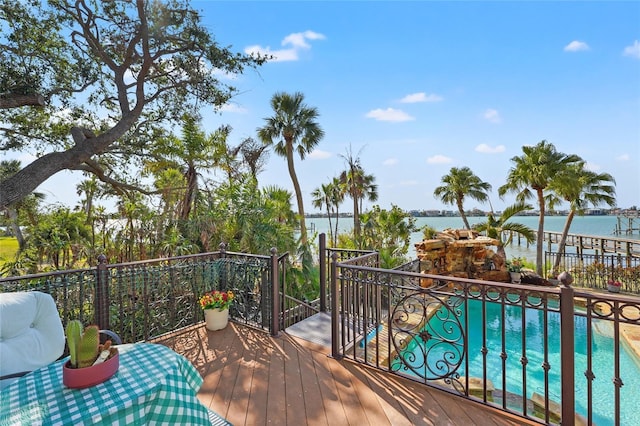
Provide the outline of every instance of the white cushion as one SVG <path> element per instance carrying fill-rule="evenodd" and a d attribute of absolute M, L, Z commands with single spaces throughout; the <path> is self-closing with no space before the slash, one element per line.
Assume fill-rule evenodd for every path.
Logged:
<path fill-rule="evenodd" d="M 49 294 L 35 291 L 30 292 L 0 293 L 0 376 L 25 371 L 32 371 L 55 361 L 64 353 L 65 339 L 64 331 L 55 302 Z M 0 384 L 0 388 L 6 386 L 10 380 L 3 380 Z"/>

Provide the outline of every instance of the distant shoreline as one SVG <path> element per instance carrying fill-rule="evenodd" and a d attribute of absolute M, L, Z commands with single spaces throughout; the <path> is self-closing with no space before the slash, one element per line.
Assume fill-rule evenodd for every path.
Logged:
<path fill-rule="evenodd" d="M 610 210 L 592 209 L 579 216 L 609 216 L 631 218 L 640 218 L 640 210 L 626 209 L 616 209 Z M 416 218 L 451 217 L 449 218 L 461 217 L 459 212 L 446 210 L 438 211 L 421 211 L 411 210 L 406 212 Z M 465 212 L 466 217 L 487 217 L 491 212 L 477 211 Z M 569 216 L 569 211 L 553 211 L 545 213 L 545 217 Z M 315 219 L 318 218 L 327 218 L 330 216 L 325 213 L 306 213 L 305 218 Z M 533 211 L 529 213 L 520 213 L 512 217 L 539 217 L 538 212 Z M 338 214 L 338 218 L 353 218 L 353 214 L 347 212 Z M 498 216 L 502 211 L 492 213 Z M 336 215 L 331 215 L 332 219 Z"/>

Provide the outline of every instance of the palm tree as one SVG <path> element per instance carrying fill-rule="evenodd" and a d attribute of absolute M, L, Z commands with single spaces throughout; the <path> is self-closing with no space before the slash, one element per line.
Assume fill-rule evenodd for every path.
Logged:
<path fill-rule="evenodd" d="M 581 161 L 570 166 L 565 170 L 555 176 L 550 186 L 555 196 L 549 199 L 549 205 L 551 209 L 560 199 L 570 204 L 570 210 L 565 223 L 553 268 L 552 275 L 558 272 L 558 268 L 561 260 L 561 255 L 565 251 L 566 239 L 573 219 L 576 214 L 582 215 L 588 206 L 595 207 L 602 203 L 615 207 L 615 180 L 609 173 L 596 173 L 585 168 L 585 162 Z"/>
<path fill-rule="evenodd" d="M 326 211 L 328 217 L 329 225 L 330 241 L 333 241 L 332 212 L 332 204 L 330 190 L 331 192 L 330 184 L 321 184 L 321 186 L 317 188 L 312 191 L 311 196 L 313 197 L 312 201 L 312 205 L 316 208 L 322 209 L 324 207 Z"/>
<path fill-rule="evenodd" d="M 313 206 L 320 209 L 325 208 L 328 217 L 329 225 L 330 240 L 335 248 L 337 241 L 339 212 L 339 205 L 344 199 L 344 194 L 343 185 L 341 185 L 339 178 L 334 177 L 330 183 L 323 184 L 312 192 L 313 201 Z M 335 214 L 335 232 L 332 223 L 332 218 Z"/>
<path fill-rule="evenodd" d="M 497 253 L 506 261 L 505 247 L 511 244 L 513 238 L 513 234 L 518 234 L 522 236 L 529 242 L 535 241 L 535 234 L 533 230 L 527 226 L 519 223 L 510 222 L 509 220 L 513 217 L 524 211 L 534 210 L 532 206 L 523 202 L 519 202 L 504 209 L 500 216 L 496 218 L 493 212 L 489 213 L 486 222 L 475 224 L 473 229 L 485 235 L 498 241 Z"/>
<path fill-rule="evenodd" d="M 181 139 L 173 135 L 158 140 L 153 156 L 155 160 L 147 162 L 146 168 L 150 171 L 159 175 L 165 174 L 168 169 L 174 169 L 179 170 L 183 177 L 183 181 L 180 186 L 182 196 L 178 204 L 179 218 L 186 221 L 197 207 L 197 202 L 199 195 L 198 179 L 201 170 L 219 167 L 226 171 L 226 164 L 220 156 L 220 146 L 226 146 L 227 137 L 232 129 L 228 126 L 222 126 L 212 133 L 207 135 L 200 127 L 197 119 L 191 116 L 185 115 L 182 119 L 183 123 Z M 164 192 L 170 188 L 163 187 Z"/>
<path fill-rule="evenodd" d="M 483 203 L 488 200 L 488 193 L 491 189 L 491 185 L 483 181 L 477 176 L 467 167 L 460 168 L 452 167 L 449 173 L 441 178 L 443 185 L 436 187 L 434 191 L 434 196 L 440 199 L 444 204 L 456 205 L 464 223 L 465 229 L 471 229 L 463 208 L 464 201 L 465 197 L 469 197 Z"/>
<path fill-rule="evenodd" d="M 359 247 L 361 243 L 360 238 L 361 234 L 360 213 L 362 210 L 362 203 L 365 198 L 370 201 L 375 202 L 378 198 L 377 188 L 374 175 L 366 174 L 360 163 L 359 156 L 354 157 L 350 149 L 344 157 L 347 163 L 347 170 L 341 172 L 339 179 L 340 183 L 345 189 L 345 193 L 349 195 L 353 202 L 354 240 Z"/>
<path fill-rule="evenodd" d="M 292 95 L 282 92 L 278 92 L 271 98 L 271 106 L 275 114 L 271 117 L 265 119 L 266 125 L 257 129 L 259 139 L 266 145 L 274 145 L 274 150 L 277 154 L 286 158 L 288 169 L 294 188 L 298 209 L 300 223 L 301 241 L 303 245 L 307 245 L 307 234 L 302 193 L 295 169 L 294 162 L 294 152 L 297 152 L 301 160 L 304 160 L 306 155 L 311 152 L 324 136 L 324 132 L 316 121 L 319 114 L 316 108 L 310 107 L 303 103 L 304 97 L 302 93 L 297 92 Z"/>
<path fill-rule="evenodd" d="M 536 273 L 542 276 L 543 248 L 545 205 L 544 191 L 548 188 L 555 176 L 564 171 L 573 164 L 581 160 L 578 155 L 568 155 L 557 151 L 554 145 L 544 140 L 534 146 L 522 146 L 523 155 L 514 157 L 510 160 L 515 164 L 509 171 L 507 182 L 499 188 L 499 194 L 501 198 L 508 192 L 516 193 L 516 201 L 523 202 L 534 197 L 538 200 L 539 215 L 536 252 Z"/>

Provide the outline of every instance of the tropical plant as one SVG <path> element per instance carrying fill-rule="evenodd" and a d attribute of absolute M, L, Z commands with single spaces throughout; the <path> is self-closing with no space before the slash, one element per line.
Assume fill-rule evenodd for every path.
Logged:
<path fill-rule="evenodd" d="M 306 245 L 308 241 L 302 193 L 294 165 L 294 152 L 297 152 L 302 161 L 313 150 L 324 136 L 324 132 L 317 121 L 319 114 L 317 108 L 307 106 L 304 102 L 304 96 L 299 91 L 291 95 L 283 92 L 278 92 L 271 98 L 271 106 L 275 115 L 265 119 L 266 124 L 262 127 L 257 129 L 259 139 L 266 145 L 273 145 L 276 154 L 286 158 L 288 171 L 293 185 L 297 203 L 300 224 L 301 244 Z"/>
<path fill-rule="evenodd" d="M 380 266 L 384 268 L 393 268 L 407 261 L 406 257 L 410 244 L 410 240 L 411 234 L 417 230 L 415 225 L 416 219 L 412 216 L 402 210 L 397 206 L 393 205 L 390 210 L 381 209 L 378 205 L 374 205 L 372 210 L 362 213 L 362 248 L 374 250 L 380 252 Z"/>
<path fill-rule="evenodd" d="M 522 224 L 510 221 L 512 217 L 524 211 L 529 211 L 534 208 L 530 205 L 525 203 L 519 202 L 504 209 L 500 215 L 496 218 L 493 211 L 488 213 L 486 222 L 475 224 L 472 229 L 498 241 L 497 254 L 506 260 L 505 248 L 511 244 L 514 234 L 523 236 L 529 242 L 535 241 L 535 232 L 527 226 Z"/>
<path fill-rule="evenodd" d="M 361 228 L 360 213 L 362 210 L 362 203 L 364 199 L 374 202 L 378 199 L 377 185 L 375 183 L 375 177 L 371 174 L 367 174 L 364 170 L 361 164 L 359 155 L 354 157 L 350 148 L 343 157 L 347 163 L 347 169 L 341 173 L 339 177 L 340 183 L 344 188 L 345 194 L 349 196 L 353 201 L 353 217 L 354 225 L 353 229 L 356 246 L 361 248 Z"/>
<path fill-rule="evenodd" d="M 584 162 L 580 161 L 569 166 L 555 176 L 550 185 L 552 192 L 547 198 L 551 209 L 560 201 L 569 202 L 570 209 L 566 219 L 560 241 L 558 245 L 558 256 L 556 256 L 552 271 L 552 276 L 557 273 L 565 248 L 567 236 L 573 219 L 576 214 L 582 215 L 589 206 L 596 207 L 603 203 L 613 207 L 615 203 L 615 180 L 609 173 L 598 173 L 588 170 Z"/>
<path fill-rule="evenodd" d="M 329 183 L 323 184 L 312 192 L 313 202 L 313 206 L 317 208 L 325 207 L 328 218 L 329 226 L 330 240 L 335 248 L 337 244 L 337 241 L 339 214 L 339 206 L 344 199 L 345 192 L 344 187 L 339 178 L 335 177 Z M 332 223 L 332 218 L 335 217 L 335 229 Z"/>
<path fill-rule="evenodd" d="M 458 168 L 453 166 L 447 175 L 443 176 L 441 180 L 442 185 L 435 188 L 434 192 L 434 196 L 439 199 L 445 204 L 456 205 L 463 222 L 466 229 L 471 229 L 464 211 L 464 203 L 465 197 L 469 197 L 478 201 L 483 202 L 488 200 L 488 193 L 491 189 L 491 185 L 483 181 L 472 172 L 470 168 L 466 167 Z"/>
<path fill-rule="evenodd" d="M 533 146 L 522 146 L 523 155 L 514 157 L 510 160 L 515 164 L 509 171 L 506 183 L 499 188 L 498 192 L 501 198 L 508 193 L 516 193 L 516 201 L 523 202 L 531 198 L 536 198 L 538 202 L 539 215 L 536 251 L 536 271 L 538 275 L 542 275 L 544 224 L 546 208 L 544 191 L 548 188 L 555 176 L 564 171 L 571 165 L 581 160 L 578 156 L 565 154 L 557 151 L 553 144 L 544 140 Z"/>
<path fill-rule="evenodd" d="M 167 170 L 179 170 L 183 178 L 180 182 L 174 182 L 179 185 L 173 189 L 182 195 L 178 203 L 179 220 L 187 220 L 196 208 L 199 194 L 198 180 L 202 170 L 208 170 L 218 166 L 218 150 L 220 145 L 226 146 L 226 140 L 231 130 L 230 126 L 222 126 L 209 135 L 201 129 L 197 120 L 193 116 L 183 115 L 182 134 L 180 138 L 173 135 L 159 139 L 152 151 L 153 161 L 146 161 L 146 169 L 156 173 L 166 175 Z"/>

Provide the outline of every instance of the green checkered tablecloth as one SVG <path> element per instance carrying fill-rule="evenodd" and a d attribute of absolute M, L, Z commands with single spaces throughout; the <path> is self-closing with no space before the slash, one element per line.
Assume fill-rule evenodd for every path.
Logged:
<path fill-rule="evenodd" d="M 4 389 L 0 394 L 0 425 L 82 425 L 93 424 L 136 425 L 171 424 L 210 425 L 208 412 L 195 395 L 204 381 L 198 372 L 188 360 L 163 345 L 140 343 L 120 346 L 120 364 L 118 372 L 104 383 L 85 389 L 69 389 L 62 384 L 62 365 L 66 360 L 59 361 L 28 374 Z"/>

